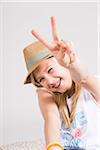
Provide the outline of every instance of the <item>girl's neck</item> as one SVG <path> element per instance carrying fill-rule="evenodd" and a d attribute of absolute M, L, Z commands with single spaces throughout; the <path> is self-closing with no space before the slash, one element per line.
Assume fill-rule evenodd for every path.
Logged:
<path fill-rule="evenodd" d="M 71 98 L 75 92 L 75 83 L 76 82 L 72 81 L 72 85 L 70 89 L 66 91 L 66 96 L 67 94 L 68 98 Z"/>

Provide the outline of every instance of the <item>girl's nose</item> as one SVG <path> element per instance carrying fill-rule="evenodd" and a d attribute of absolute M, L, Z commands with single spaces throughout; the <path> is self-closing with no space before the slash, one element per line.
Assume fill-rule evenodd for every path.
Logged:
<path fill-rule="evenodd" d="M 55 86 L 55 79 L 53 77 L 49 76 L 46 78 L 46 79 L 48 87 L 50 88 L 54 88 Z"/>

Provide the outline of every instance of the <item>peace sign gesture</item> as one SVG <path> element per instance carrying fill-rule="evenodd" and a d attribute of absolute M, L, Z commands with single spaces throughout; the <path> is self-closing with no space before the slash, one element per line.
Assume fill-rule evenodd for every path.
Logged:
<path fill-rule="evenodd" d="M 54 16 L 52 16 L 51 19 L 51 25 L 53 40 L 53 44 L 50 44 L 39 35 L 38 32 L 37 32 L 34 30 L 32 30 L 32 35 L 36 37 L 38 40 L 39 41 L 52 52 L 60 64 L 68 67 L 70 63 L 74 62 L 75 60 L 75 54 L 73 50 L 72 51 L 72 47 L 71 43 L 67 42 L 69 41 L 66 42 L 62 40 L 59 39 L 57 34 L 56 25 L 56 21 Z"/>

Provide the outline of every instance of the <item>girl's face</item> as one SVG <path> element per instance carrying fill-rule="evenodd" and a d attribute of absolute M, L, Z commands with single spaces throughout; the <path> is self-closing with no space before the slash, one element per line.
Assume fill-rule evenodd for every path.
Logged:
<path fill-rule="evenodd" d="M 72 82 L 71 76 L 69 70 L 58 63 L 57 60 L 53 57 L 50 58 L 42 61 L 40 65 L 37 67 L 33 73 L 36 80 L 38 82 L 44 87 L 53 92 L 58 92 L 63 93 L 67 90 L 71 88 Z"/>

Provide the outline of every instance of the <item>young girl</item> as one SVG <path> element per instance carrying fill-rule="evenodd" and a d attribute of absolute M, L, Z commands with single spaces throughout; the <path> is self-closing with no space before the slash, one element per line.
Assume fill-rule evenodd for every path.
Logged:
<path fill-rule="evenodd" d="M 95 77 L 88 72 L 77 60 L 76 54 L 74 52 L 70 43 L 62 40 L 60 41 L 57 35 L 55 23 L 55 18 L 51 16 L 51 22 L 53 37 L 53 44 L 51 45 L 44 41 L 44 39 L 40 37 L 38 33 L 34 31 L 31 33 L 39 40 L 31 44 L 24 49 L 24 54 L 26 65 L 28 70 L 28 74 L 25 81 L 25 84 L 29 83 L 33 83 L 33 85 L 37 86 L 37 91 L 39 100 L 39 104 L 44 120 L 44 129 L 46 145 L 47 145 L 46 150 L 64 150 L 62 149 L 70 150 L 100 150 L 100 104 L 100 80 Z"/>

